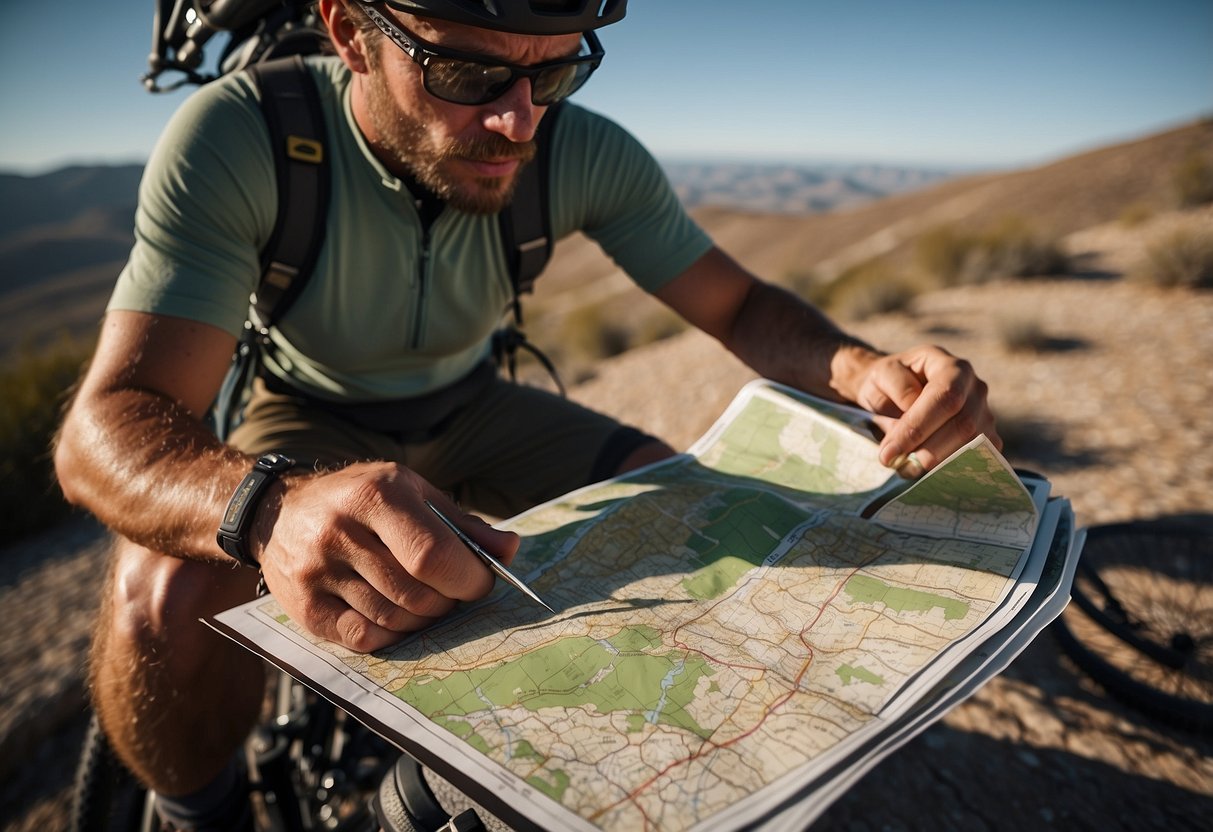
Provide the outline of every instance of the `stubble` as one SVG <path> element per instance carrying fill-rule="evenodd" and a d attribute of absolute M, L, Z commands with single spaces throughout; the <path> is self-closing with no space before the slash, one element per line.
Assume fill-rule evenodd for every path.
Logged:
<path fill-rule="evenodd" d="M 535 142 L 515 143 L 494 132 L 475 139 L 453 139 L 440 144 L 432 138 L 423 120 L 404 112 L 393 99 L 381 74 L 374 71 L 364 76 L 368 116 L 376 133 L 379 147 L 391 157 L 386 162 L 406 169 L 421 183 L 457 210 L 479 214 L 498 213 L 512 198 L 521 165 L 508 177 L 488 177 L 457 178 L 450 169 L 458 160 L 491 161 L 518 159 L 524 166 L 533 159 L 536 151 Z"/>

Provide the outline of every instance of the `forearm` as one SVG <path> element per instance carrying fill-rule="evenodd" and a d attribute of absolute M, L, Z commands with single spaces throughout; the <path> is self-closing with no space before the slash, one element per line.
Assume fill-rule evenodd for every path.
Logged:
<path fill-rule="evenodd" d="M 871 364 L 883 354 L 864 342 L 844 332 L 818 310 L 787 290 L 756 280 L 747 294 L 725 339 L 726 346 L 751 367 L 762 375 L 823 397 L 852 402 L 858 401 L 860 380 Z"/>
<path fill-rule="evenodd" d="M 928 469 L 980 431 L 998 441 L 986 399 L 986 387 L 967 362 L 938 347 L 924 345 L 887 355 L 841 330 L 820 312 L 790 292 L 756 279 L 718 249 L 713 249 L 655 294 L 686 319 L 720 341 L 761 375 L 818 395 L 856 404 L 870 412 L 883 435 L 879 455 L 885 465 L 895 465 L 913 451 L 921 468 Z"/>
<path fill-rule="evenodd" d="M 140 389 L 123 389 L 96 396 L 71 408 L 56 443 L 54 463 L 67 500 L 88 510 L 112 530 L 150 549 L 185 558 L 220 561 L 227 559 L 217 545 L 214 534 L 230 496 L 252 462 L 247 456 L 219 442 L 207 426 L 180 404 L 160 394 Z"/>

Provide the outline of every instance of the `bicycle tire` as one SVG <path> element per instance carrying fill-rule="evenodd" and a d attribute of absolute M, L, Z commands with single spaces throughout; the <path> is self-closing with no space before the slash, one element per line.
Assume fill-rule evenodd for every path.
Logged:
<path fill-rule="evenodd" d="M 1213 535 L 1201 525 L 1172 521 L 1137 521 L 1090 528 L 1072 590 L 1072 602 L 1051 628 L 1059 644 L 1077 665 L 1113 697 L 1163 723 L 1197 733 L 1213 732 Z"/>
<path fill-rule="evenodd" d="M 90 720 L 75 779 L 68 832 L 141 832 L 144 828 L 147 799 L 147 791 L 115 755 L 95 714 Z"/>

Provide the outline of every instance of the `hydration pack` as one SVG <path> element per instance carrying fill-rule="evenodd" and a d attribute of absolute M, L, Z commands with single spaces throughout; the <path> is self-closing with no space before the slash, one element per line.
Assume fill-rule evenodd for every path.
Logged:
<path fill-rule="evenodd" d="M 330 40 L 311 0 L 156 0 L 152 48 L 143 84 L 150 92 L 167 92 L 188 84 L 200 85 L 244 69 L 260 90 L 261 108 L 269 131 L 278 187 L 278 211 L 273 232 L 261 254 L 262 276 L 250 302 L 250 311 L 242 337 L 211 414 L 217 434 L 223 440 L 238 421 L 249 386 L 259 370 L 261 351 L 269 347 L 269 333 L 303 290 L 313 270 L 327 230 L 330 177 L 323 111 L 316 87 L 302 57 L 323 52 Z M 536 135 L 537 155 L 520 173 L 512 201 L 499 213 L 500 234 L 511 275 L 513 322 L 493 335 L 493 356 L 514 375 L 518 348 L 531 352 L 551 375 L 563 396 L 564 389 L 552 363 L 523 335 L 520 295 L 529 291 L 551 257 L 552 243 L 547 183 L 552 127 L 562 107 L 555 105 L 547 112 Z M 206 67 L 206 48 L 220 42 L 220 53 L 213 68 Z"/>

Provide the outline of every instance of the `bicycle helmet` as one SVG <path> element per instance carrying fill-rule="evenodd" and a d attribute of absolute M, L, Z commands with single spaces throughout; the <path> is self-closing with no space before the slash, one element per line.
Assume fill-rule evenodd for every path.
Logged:
<path fill-rule="evenodd" d="M 400 11 L 510 33 L 547 36 L 580 33 L 614 23 L 623 18 L 626 12 L 627 0 L 383 0 L 387 5 Z"/>

